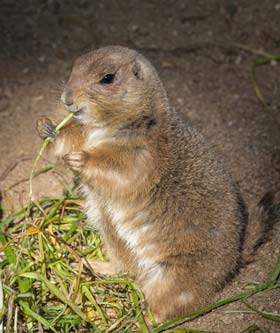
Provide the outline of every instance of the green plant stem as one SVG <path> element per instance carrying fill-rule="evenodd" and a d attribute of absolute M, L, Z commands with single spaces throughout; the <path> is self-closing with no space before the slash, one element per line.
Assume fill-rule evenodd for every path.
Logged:
<path fill-rule="evenodd" d="M 33 200 L 33 191 L 32 182 L 37 165 L 39 162 L 42 156 L 44 151 L 51 141 L 51 137 L 49 137 L 44 140 L 44 141 L 34 161 L 31 171 L 29 179 L 29 196 L 31 203 Z M 71 119 L 73 117 L 73 113 L 69 113 L 56 127 L 53 134 L 56 135 L 59 133 L 60 129 L 64 127 Z"/>

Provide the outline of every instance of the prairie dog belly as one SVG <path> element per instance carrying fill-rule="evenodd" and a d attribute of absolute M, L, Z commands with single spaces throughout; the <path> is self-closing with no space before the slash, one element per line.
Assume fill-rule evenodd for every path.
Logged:
<path fill-rule="evenodd" d="M 161 276 L 164 270 L 158 262 L 159 258 L 158 253 L 158 242 L 156 230 L 154 228 L 152 218 L 148 208 L 146 208 L 144 202 L 137 207 L 130 207 L 126 205 L 120 205 L 118 202 L 107 201 L 106 211 L 110 219 L 111 224 L 119 238 L 123 243 L 133 259 L 133 263 L 137 280 L 141 283 L 142 278 L 146 280 L 150 275 Z"/>
<path fill-rule="evenodd" d="M 88 220 L 88 224 L 102 234 L 103 234 L 103 217 L 101 205 L 99 196 L 98 195 L 94 190 L 84 183 L 80 188 L 81 193 L 85 199 L 85 209 Z"/>
<path fill-rule="evenodd" d="M 106 251 L 110 258 L 110 252 L 115 249 L 118 255 L 124 253 L 120 248 L 120 244 L 125 248 L 125 252 L 129 255 L 129 258 L 119 258 L 124 264 L 124 266 L 134 266 L 133 270 L 137 270 L 138 280 L 145 276 L 156 273 L 158 274 L 161 269 L 157 262 L 158 258 L 157 243 L 155 230 L 153 230 L 153 225 L 149 221 L 149 211 L 144 207 L 143 203 L 136 208 L 127 204 L 122 204 L 119 202 L 102 197 L 87 185 L 83 185 L 80 190 L 85 197 L 85 209 L 89 221 L 89 225 L 99 231 L 109 244 L 105 244 L 112 250 Z M 125 267 L 129 270 L 130 267 Z"/>

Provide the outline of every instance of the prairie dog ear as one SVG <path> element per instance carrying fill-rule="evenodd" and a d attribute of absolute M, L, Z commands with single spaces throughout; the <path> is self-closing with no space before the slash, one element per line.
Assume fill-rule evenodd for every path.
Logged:
<path fill-rule="evenodd" d="M 137 79 L 142 80 L 144 79 L 143 74 L 143 70 L 142 70 L 140 62 L 137 60 L 135 60 L 132 65 L 132 71 L 134 75 Z"/>

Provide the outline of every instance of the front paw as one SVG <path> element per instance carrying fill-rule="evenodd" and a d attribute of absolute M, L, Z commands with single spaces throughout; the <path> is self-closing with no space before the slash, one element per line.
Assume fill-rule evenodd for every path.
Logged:
<path fill-rule="evenodd" d="M 49 137 L 50 137 L 53 139 L 54 139 L 56 135 L 55 132 L 55 127 L 50 119 L 45 117 L 46 118 L 42 118 L 37 121 L 37 131 L 39 135 L 43 140 Z"/>
<path fill-rule="evenodd" d="M 79 151 L 75 152 L 73 151 L 64 156 L 63 159 L 68 166 L 74 171 L 78 173 L 81 173 L 84 168 L 86 163 L 88 159 L 88 155 L 87 153 L 83 151 Z"/>

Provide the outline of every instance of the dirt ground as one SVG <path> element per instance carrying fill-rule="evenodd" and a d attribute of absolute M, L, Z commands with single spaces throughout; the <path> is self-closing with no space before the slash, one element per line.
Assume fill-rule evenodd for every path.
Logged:
<path fill-rule="evenodd" d="M 0 186 L 2 190 L 29 175 L 32 159 L 41 145 L 35 130 L 36 119 L 43 115 L 56 119 L 63 119 L 63 111 L 58 112 L 59 98 L 73 59 L 86 51 L 110 44 L 118 44 L 135 48 L 140 51 L 152 61 L 158 70 L 166 88 L 172 104 L 182 112 L 191 123 L 201 131 L 224 156 L 228 167 L 238 183 L 248 207 L 252 208 L 266 191 L 279 186 L 280 164 L 279 128 L 280 124 L 280 63 L 275 62 L 257 69 L 257 80 L 269 106 L 269 111 L 265 111 L 254 92 L 251 79 L 251 68 L 260 51 L 272 54 L 280 54 L 280 0 L 231 1 L 211 0 L 117 1 L 63 0 L 28 0 L 22 1 L 0 0 L 0 141 Z M 214 330 L 219 332 L 236 333 L 255 323 L 274 332 L 280 332 L 280 324 L 264 320 L 251 313 L 228 312 L 234 310 L 246 310 L 245 306 L 239 303 L 211 313 L 188 324 L 190 328 Z M 240 293 L 245 281 L 264 282 L 280 254 L 280 228 L 278 224 L 273 233 L 272 239 L 259 250 L 253 263 L 244 268 L 224 290 L 217 295 L 217 299 Z M 36 196 L 51 195 L 61 191 L 60 179 L 50 174 L 37 177 L 34 186 Z M 280 289 L 255 297 L 252 301 L 260 310 L 280 312 Z M 28 190 L 27 182 L 8 192 L 5 198 L 5 207 L 12 209 L 21 205 Z"/>

